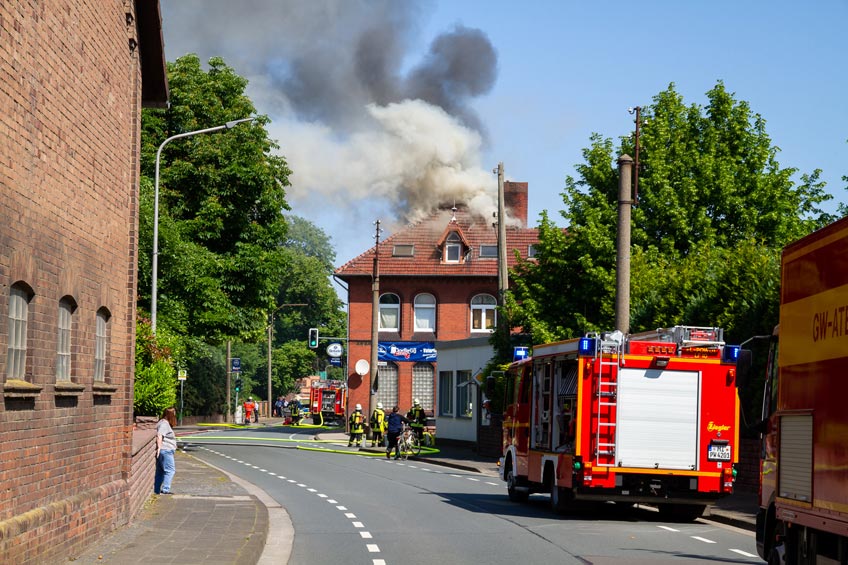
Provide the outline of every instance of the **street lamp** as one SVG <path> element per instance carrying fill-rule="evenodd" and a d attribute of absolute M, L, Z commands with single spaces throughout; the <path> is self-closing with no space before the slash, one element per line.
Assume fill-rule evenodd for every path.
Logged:
<path fill-rule="evenodd" d="M 155 337 L 157 322 L 157 293 L 158 271 L 158 231 L 159 209 L 159 177 L 161 152 L 166 144 L 173 140 L 204 133 L 209 133 L 231 128 L 240 123 L 254 120 L 256 118 L 245 118 L 227 122 L 226 124 L 209 128 L 173 135 L 162 142 L 157 151 L 155 165 L 154 219 L 152 266 L 151 314 L 151 327 L 152 333 Z"/>
<path fill-rule="evenodd" d="M 267 390 L 269 406 L 269 413 L 273 413 L 272 384 L 272 340 L 274 317 L 275 313 L 284 307 L 291 307 L 308 306 L 304 303 L 286 303 L 278 306 L 270 315 L 270 321 L 267 332 L 268 345 L 267 358 Z"/>

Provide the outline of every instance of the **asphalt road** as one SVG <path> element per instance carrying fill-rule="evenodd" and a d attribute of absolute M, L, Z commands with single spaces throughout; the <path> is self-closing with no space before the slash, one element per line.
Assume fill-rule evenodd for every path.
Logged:
<path fill-rule="evenodd" d="M 378 457 L 296 449 L 297 445 L 331 449 L 335 446 L 278 441 L 268 448 L 269 440 L 308 439 L 304 436 L 254 431 L 216 433 L 213 435 L 262 439 L 236 439 L 196 447 L 194 455 L 262 488 L 288 511 L 295 532 L 290 564 L 357 563 L 386 564 L 481 563 L 502 564 L 529 563 L 634 564 L 645 563 L 762 563 L 756 555 L 753 533 L 701 520 L 684 524 L 664 522 L 649 508 L 624 508 L 610 504 L 591 507 L 558 517 L 548 509 L 548 496 L 534 495 L 524 505 L 508 501 L 504 484 L 495 477 L 418 462 L 391 461 Z"/>

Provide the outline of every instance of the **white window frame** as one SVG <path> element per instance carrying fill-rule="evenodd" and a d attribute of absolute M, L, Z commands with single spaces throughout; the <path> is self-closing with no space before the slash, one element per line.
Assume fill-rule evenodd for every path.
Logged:
<path fill-rule="evenodd" d="M 380 296 L 379 301 L 379 331 L 390 331 L 399 332 L 401 323 L 400 319 L 401 309 L 401 303 L 400 298 L 397 294 L 391 293 L 385 293 Z M 395 324 L 394 328 L 386 324 L 394 314 Z M 390 302 L 395 299 L 397 302 Z"/>
<path fill-rule="evenodd" d="M 473 378 L 471 370 L 456 370 L 456 417 L 461 418 L 469 418 L 473 417 L 473 407 L 471 403 L 472 394 L 470 388 L 475 385 L 468 384 Z"/>
<path fill-rule="evenodd" d="M 66 297 L 60 300 L 58 307 L 57 336 L 56 382 L 70 382 L 72 374 L 71 368 L 72 358 L 71 351 L 73 316 L 76 306 L 72 299 Z"/>
<path fill-rule="evenodd" d="M 96 315 L 94 378 L 94 382 L 106 382 L 109 330 L 109 323 L 110 315 L 107 309 L 101 307 Z"/>
<path fill-rule="evenodd" d="M 445 244 L 445 263 L 459 263 L 462 256 L 462 241 L 457 232 L 451 232 L 446 239 Z"/>
<path fill-rule="evenodd" d="M 496 327 L 497 321 L 497 301 L 492 295 L 486 294 L 479 294 L 472 297 L 470 305 L 471 313 L 470 327 L 472 333 L 492 333 Z M 489 322 L 491 322 L 491 327 L 487 327 Z"/>
<path fill-rule="evenodd" d="M 495 244 L 482 244 L 479 249 L 479 257 L 484 258 L 497 259 L 498 255 L 498 246 Z"/>
<path fill-rule="evenodd" d="M 7 362 L 7 379 L 25 380 L 26 371 L 28 326 L 28 306 L 33 294 L 22 285 L 16 284 L 11 287 L 8 306 L 8 329 Z"/>
<path fill-rule="evenodd" d="M 439 416 L 454 416 L 454 402 L 453 371 L 439 371 Z"/>
<path fill-rule="evenodd" d="M 434 332 L 436 328 L 436 307 L 437 303 L 434 295 L 427 293 L 420 293 L 414 299 L 414 332 Z"/>

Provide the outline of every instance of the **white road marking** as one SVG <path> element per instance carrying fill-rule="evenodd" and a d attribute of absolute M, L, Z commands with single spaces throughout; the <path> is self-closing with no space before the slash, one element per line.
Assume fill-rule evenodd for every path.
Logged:
<path fill-rule="evenodd" d="M 327 502 L 329 502 L 331 504 L 337 504 L 338 502 L 336 500 L 332 499 L 328 499 Z"/>
<path fill-rule="evenodd" d="M 660 528 L 669 531 L 674 532 L 678 532 L 681 531 L 667 526 L 657 526 Z"/>
<path fill-rule="evenodd" d="M 310 492 L 317 493 L 317 489 L 311 488 L 306 489 Z"/>
<path fill-rule="evenodd" d="M 496 483 L 486 481 L 485 484 L 493 486 L 501 486 Z"/>
<path fill-rule="evenodd" d="M 468 480 L 478 482 L 481 480 L 476 478 L 471 477 L 467 477 Z"/>
<path fill-rule="evenodd" d="M 378 545 L 374 544 L 366 544 L 366 546 L 369 552 L 374 553 L 379 553 L 380 551 Z M 375 565 L 379 561 L 386 563 L 382 560 L 376 560 L 374 561 Z"/>
<path fill-rule="evenodd" d="M 297 483 L 297 486 L 302 488 L 306 488 L 308 486 L 302 483 Z"/>
<path fill-rule="evenodd" d="M 372 536 L 370 532 L 364 531 L 360 531 L 362 532 L 359 532 L 361 537 L 364 539 L 372 539 Z"/>
<path fill-rule="evenodd" d="M 296 481 L 292 479 L 287 479 L 287 482 L 292 483 L 296 483 Z"/>
<path fill-rule="evenodd" d="M 329 497 L 325 494 L 318 493 L 320 494 L 316 495 L 319 496 L 321 498 L 327 498 Z"/>
<path fill-rule="evenodd" d="M 697 536 L 689 536 L 696 540 L 701 541 L 705 543 L 713 544 L 716 543 L 715 541 L 704 538 Z"/>
<path fill-rule="evenodd" d="M 351 519 L 355 519 L 356 517 L 357 516 L 353 513 L 346 513 L 345 516 L 346 518 Z"/>
<path fill-rule="evenodd" d="M 748 557 L 755 558 L 759 556 L 757 556 L 741 550 L 735 549 L 730 549 L 731 552 L 734 552 L 743 556 Z"/>
<path fill-rule="evenodd" d="M 338 506 L 337 505 L 337 509 L 341 511 L 345 511 L 348 509 L 344 506 L 340 506 L 342 505 Z"/>
<path fill-rule="evenodd" d="M 364 526 L 365 525 L 361 522 L 355 521 L 351 524 L 356 528 L 363 528 Z"/>

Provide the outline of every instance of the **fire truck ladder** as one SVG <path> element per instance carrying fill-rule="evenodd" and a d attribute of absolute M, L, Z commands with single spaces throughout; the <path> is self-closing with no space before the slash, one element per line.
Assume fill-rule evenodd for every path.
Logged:
<path fill-rule="evenodd" d="M 623 345 L 623 336 L 618 331 L 613 334 L 603 334 L 599 341 L 595 357 L 598 374 L 597 403 L 595 438 L 595 465 L 601 467 L 611 467 L 615 465 L 615 455 L 616 445 L 614 440 L 616 423 L 611 421 L 613 411 L 617 405 L 617 388 L 618 384 L 614 367 L 620 367 Z"/>

